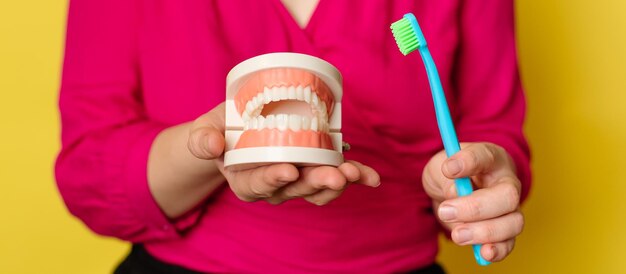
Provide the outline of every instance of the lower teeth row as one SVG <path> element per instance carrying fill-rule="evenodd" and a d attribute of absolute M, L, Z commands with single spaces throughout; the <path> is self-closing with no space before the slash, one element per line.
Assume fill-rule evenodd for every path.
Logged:
<path fill-rule="evenodd" d="M 305 130 L 322 131 L 328 131 L 328 126 L 327 121 L 314 117 L 304 116 L 293 114 L 278 114 L 274 115 L 268 115 L 267 117 L 259 116 L 252 118 L 244 123 L 244 130 L 255 129 L 259 130 L 267 128 L 268 129 L 273 129 L 275 128 L 282 131 L 289 129 L 293 131 Z"/>

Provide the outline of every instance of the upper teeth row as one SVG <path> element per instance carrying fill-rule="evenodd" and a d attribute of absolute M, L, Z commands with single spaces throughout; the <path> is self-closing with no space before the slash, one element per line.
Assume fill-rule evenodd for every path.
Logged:
<path fill-rule="evenodd" d="M 303 87 L 301 86 L 282 86 L 280 87 L 264 88 L 263 92 L 260 92 L 246 103 L 245 110 L 243 111 L 242 118 L 245 123 L 253 117 L 260 115 L 264 105 L 273 102 L 284 100 L 293 100 L 304 101 L 310 104 L 316 109 L 320 119 L 328 120 L 326 103 L 320 101 L 320 100 L 316 93 L 312 91 L 310 86 Z"/>
<path fill-rule="evenodd" d="M 244 123 L 244 130 L 255 129 L 259 130 L 267 128 L 268 129 L 273 129 L 275 128 L 282 131 L 289 129 L 293 131 L 306 130 L 320 131 L 327 132 L 328 130 L 328 123 L 315 117 L 309 118 L 311 117 L 292 114 L 277 114 L 275 115 L 268 115 L 267 117 L 261 116 L 255 117 Z"/>

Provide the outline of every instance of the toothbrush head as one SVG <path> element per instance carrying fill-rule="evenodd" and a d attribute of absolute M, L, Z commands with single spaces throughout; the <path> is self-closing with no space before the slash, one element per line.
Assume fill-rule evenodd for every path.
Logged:
<path fill-rule="evenodd" d="M 412 13 L 406 13 L 403 18 L 393 23 L 390 28 L 401 53 L 405 56 L 419 48 L 423 48 L 427 47 L 426 41 L 424 37 L 417 21 L 415 17 Z"/>

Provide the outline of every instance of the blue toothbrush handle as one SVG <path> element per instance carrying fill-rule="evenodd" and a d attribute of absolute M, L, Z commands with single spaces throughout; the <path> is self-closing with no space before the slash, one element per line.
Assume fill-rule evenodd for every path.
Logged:
<path fill-rule="evenodd" d="M 455 179 L 455 184 L 457 191 L 458 196 L 465 196 L 469 195 L 473 192 L 471 180 L 467 177 Z M 485 266 L 490 264 L 490 262 L 486 260 L 481 256 L 480 251 L 483 244 L 476 244 L 472 246 L 474 254 L 476 260 L 479 265 Z"/>
<path fill-rule="evenodd" d="M 455 179 L 455 184 L 457 191 L 458 196 L 465 196 L 469 195 L 473 192 L 471 180 L 467 177 L 465 177 L 461 178 Z"/>
<path fill-rule="evenodd" d="M 460 151 L 460 147 L 454 126 L 452 120 L 436 66 L 423 37 L 415 20 L 418 30 L 418 36 L 421 36 L 424 42 L 423 46 L 419 48 L 419 51 L 424 63 L 432 93 L 438 126 L 445 150 L 448 158 Z M 454 180 L 458 196 L 465 196 L 469 195 L 473 192 L 471 180 L 467 177 Z M 481 256 L 480 251 L 482 245 L 477 244 L 473 246 L 474 256 L 478 264 L 482 266 L 491 264 Z"/>

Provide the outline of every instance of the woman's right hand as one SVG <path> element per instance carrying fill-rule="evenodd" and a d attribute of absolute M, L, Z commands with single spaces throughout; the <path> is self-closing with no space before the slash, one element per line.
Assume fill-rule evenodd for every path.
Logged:
<path fill-rule="evenodd" d="M 300 167 L 288 163 L 270 164 L 243 170 L 236 170 L 224 167 L 223 160 L 223 155 L 225 144 L 224 136 L 225 108 L 223 103 L 196 119 L 191 126 L 188 142 L 188 149 L 196 157 L 200 159 L 214 160 L 217 166 L 228 182 L 231 189 L 239 199 L 250 202 L 260 200 L 264 200 L 273 204 L 279 204 L 287 200 L 301 197 L 307 201 L 317 205 L 324 205 L 340 196 L 347 186 L 353 183 L 361 184 L 372 187 L 380 186 L 380 177 L 374 169 L 355 161 L 347 161 L 337 167 L 328 166 Z"/>

